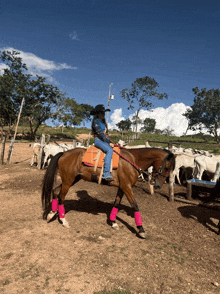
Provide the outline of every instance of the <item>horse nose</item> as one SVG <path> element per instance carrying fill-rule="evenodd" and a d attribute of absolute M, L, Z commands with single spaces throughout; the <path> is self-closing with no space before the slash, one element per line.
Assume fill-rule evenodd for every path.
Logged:
<path fill-rule="evenodd" d="M 161 187 L 160 183 L 156 180 L 155 183 L 154 188 L 157 189 L 161 188 Z"/>
<path fill-rule="evenodd" d="M 151 179 L 150 182 L 151 185 L 155 185 L 155 180 L 153 179 Z"/>

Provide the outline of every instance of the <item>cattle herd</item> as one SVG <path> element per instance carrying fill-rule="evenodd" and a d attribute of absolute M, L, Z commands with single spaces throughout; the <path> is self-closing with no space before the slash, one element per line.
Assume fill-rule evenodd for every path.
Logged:
<path fill-rule="evenodd" d="M 209 175 L 209 180 L 215 182 L 216 182 L 220 175 L 220 155 L 216 155 L 212 154 L 207 151 L 198 150 L 190 148 L 184 149 L 186 148 L 172 146 L 169 150 L 176 155 L 176 163 L 172 178 L 178 182 L 181 186 L 180 173 L 185 175 L 186 180 L 194 178 L 200 180 L 203 178 L 204 172 Z M 75 147 L 73 144 L 68 144 L 62 143 L 57 145 L 51 144 L 46 144 L 43 146 L 41 168 L 45 168 L 45 166 L 49 164 L 50 159 L 55 155 L 60 152 L 64 152 Z M 40 143 L 33 143 L 33 156 L 30 163 L 31 166 L 38 164 L 40 147 Z M 145 145 L 127 146 L 125 142 L 121 140 L 117 143 L 122 146 L 126 146 L 126 149 L 132 148 L 136 148 L 151 147 L 147 142 Z M 83 144 L 80 142 L 76 142 L 76 147 L 83 147 Z"/>
<path fill-rule="evenodd" d="M 41 168 L 45 168 L 46 165 L 48 165 L 52 157 L 56 155 L 57 153 L 64 152 L 71 149 L 75 148 L 75 147 L 73 144 L 68 144 L 63 143 L 55 145 L 53 144 L 45 144 L 43 147 L 42 151 L 41 164 Z M 33 155 L 30 164 L 31 166 L 38 165 L 40 149 L 40 143 L 34 143 L 33 146 Z M 84 147 L 81 142 L 77 142 L 76 145 L 76 147 L 81 147 L 79 148 Z"/>

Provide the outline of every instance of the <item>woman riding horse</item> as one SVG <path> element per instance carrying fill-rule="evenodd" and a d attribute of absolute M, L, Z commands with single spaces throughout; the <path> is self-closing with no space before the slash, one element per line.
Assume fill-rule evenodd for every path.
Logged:
<path fill-rule="evenodd" d="M 112 177 L 110 172 L 111 164 L 112 157 L 114 144 L 111 141 L 109 137 L 107 132 L 108 130 L 107 125 L 105 119 L 105 113 L 106 111 L 110 111 L 110 109 L 105 109 L 104 105 L 97 105 L 93 111 L 91 111 L 91 115 L 94 115 L 92 123 L 92 128 L 93 134 L 95 138 L 94 145 L 105 153 L 104 166 L 102 179 L 103 179 L 108 182 L 114 181 L 113 177 Z"/>

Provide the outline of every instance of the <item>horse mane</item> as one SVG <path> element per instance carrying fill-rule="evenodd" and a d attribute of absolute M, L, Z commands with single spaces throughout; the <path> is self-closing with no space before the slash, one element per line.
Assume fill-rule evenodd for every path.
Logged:
<path fill-rule="evenodd" d="M 167 153 L 166 160 L 173 162 L 172 163 L 172 168 L 174 171 L 175 167 L 175 156 L 170 150 L 164 149 L 162 150 L 165 151 Z"/>

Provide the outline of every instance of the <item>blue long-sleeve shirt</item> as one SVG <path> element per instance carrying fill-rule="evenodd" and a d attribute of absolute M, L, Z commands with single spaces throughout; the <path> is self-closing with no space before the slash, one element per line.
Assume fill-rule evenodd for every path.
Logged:
<path fill-rule="evenodd" d="M 109 145 L 111 142 L 108 136 L 107 137 L 105 133 L 106 127 L 106 125 L 98 118 L 93 121 L 92 128 L 94 132 L 95 136 L 96 136 L 101 140 L 108 143 Z"/>

